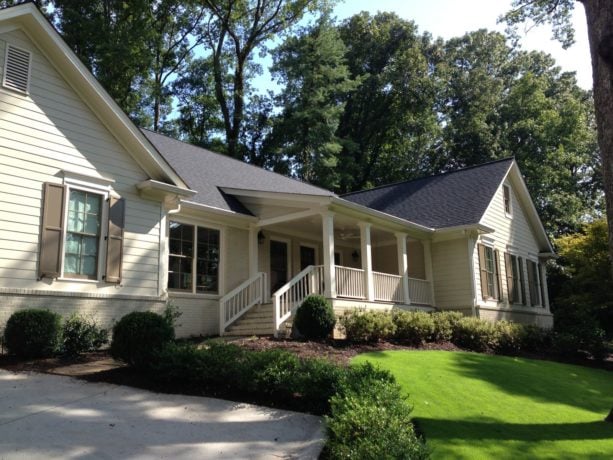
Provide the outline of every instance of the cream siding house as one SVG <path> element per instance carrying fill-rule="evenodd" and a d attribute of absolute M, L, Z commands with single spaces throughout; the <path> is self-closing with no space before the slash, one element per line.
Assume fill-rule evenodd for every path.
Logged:
<path fill-rule="evenodd" d="M 29 307 L 51 308 L 65 315 L 76 311 L 94 314 L 107 326 L 131 310 L 160 310 L 170 301 L 182 310 L 178 335 L 282 333 L 304 296 L 315 292 L 330 298 L 337 312 L 350 308 L 454 309 L 493 320 L 503 318 L 551 327 L 544 261 L 554 255 L 515 162 L 508 159 L 447 174 L 341 196 L 145 130 L 139 130 L 126 117 L 31 3 L 0 10 L 0 323 L 4 323 L 13 311 Z"/>

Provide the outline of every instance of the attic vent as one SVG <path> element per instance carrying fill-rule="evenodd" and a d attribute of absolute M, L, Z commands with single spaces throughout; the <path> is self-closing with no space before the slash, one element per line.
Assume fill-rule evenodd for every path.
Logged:
<path fill-rule="evenodd" d="M 2 84 L 4 87 L 21 92 L 28 93 L 30 68 L 31 53 L 27 51 L 17 48 L 7 43 L 5 65 L 5 70 Z"/>

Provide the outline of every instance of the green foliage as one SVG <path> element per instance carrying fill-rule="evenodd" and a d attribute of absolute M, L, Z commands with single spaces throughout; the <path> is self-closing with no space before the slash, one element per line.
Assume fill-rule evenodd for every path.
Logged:
<path fill-rule="evenodd" d="M 323 339 L 329 336 L 333 331 L 336 319 L 331 303 L 324 296 L 309 295 L 303 302 L 296 312 L 294 319 L 294 324 L 301 335 L 308 339 Z"/>
<path fill-rule="evenodd" d="M 524 325 L 521 329 L 521 350 L 525 352 L 536 353 L 541 353 L 551 348 L 552 334 L 550 330 L 547 330 L 534 325 Z"/>
<path fill-rule="evenodd" d="M 505 354 L 514 355 L 520 352 L 524 346 L 523 340 L 525 339 L 524 328 L 521 324 L 505 321 L 498 321 L 493 323 L 495 340 L 492 347 L 493 351 L 499 354 Z"/>
<path fill-rule="evenodd" d="M 394 382 L 373 380 L 366 386 L 361 387 L 359 391 L 346 391 L 331 398 L 331 415 L 326 417 L 328 438 L 323 457 L 331 459 L 347 459 L 351 458 L 368 459 L 427 459 L 429 454 L 424 444 L 415 433 L 411 417 L 412 408 L 407 402 L 399 385 Z"/>
<path fill-rule="evenodd" d="M 413 345 L 418 345 L 431 340 L 435 332 L 435 323 L 432 315 L 428 313 L 419 311 L 394 311 L 392 314 L 392 319 L 395 326 L 395 331 L 394 338 Z"/>
<path fill-rule="evenodd" d="M 114 326 L 110 351 L 113 358 L 123 361 L 136 368 L 147 368 L 154 364 L 157 355 L 166 344 L 174 340 L 174 330 L 167 318 L 153 312 L 132 312 L 121 318 Z"/>
<path fill-rule="evenodd" d="M 436 312 L 431 315 L 434 323 L 434 331 L 432 337 L 432 342 L 450 342 L 453 338 L 453 334 L 458 322 L 464 317 L 463 313 L 451 311 L 443 311 L 439 312 Z"/>
<path fill-rule="evenodd" d="M 355 310 L 347 312 L 339 318 L 339 322 L 345 333 L 349 341 L 356 342 L 374 342 L 392 337 L 395 331 L 395 326 L 390 313 L 384 312 L 380 312 L 368 310 Z"/>
<path fill-rule="evenodd" d="M 62 337 L 61 352 L 66 355 L 73 356 L 96 350 L 108 343 L 108 330 L 99 327 L 93 316 L 86 317 L 77 313 L 75 313 L 65 320 L 62 326 Z"/>
<path fill-rule="evenodd" d="M 463 348 L 474 351 L 483 352 L 495 349 L 497 345 L 496 329 L 493 323 L 473 317 L 464 317 L 458 322 L 454 331 L 453 339 L 453 343 Z"/>
<path fill-rule="evenodd" d="M 17 356 L 21 358 L 39 358 L 51 356 L 58 351 L 60 345 L 61 335 L 61 316 L 48 310 L 34 309 L 27 309 L 13 313 L 8 320 L 4 332 L 4 343 L 9 353 Z"/>

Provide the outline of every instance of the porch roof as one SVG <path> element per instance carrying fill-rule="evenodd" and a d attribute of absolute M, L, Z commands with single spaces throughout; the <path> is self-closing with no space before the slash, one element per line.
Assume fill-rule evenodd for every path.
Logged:
<path fill-rule="evenodd" d="M 478 224 L 480 221 L 498 188 L 514 162 L 513 158 L 504 159 L 433 176 L 383 186 L 364 191 L 345 194 L 341 198 L 424 226 L 436 229 Z"/>

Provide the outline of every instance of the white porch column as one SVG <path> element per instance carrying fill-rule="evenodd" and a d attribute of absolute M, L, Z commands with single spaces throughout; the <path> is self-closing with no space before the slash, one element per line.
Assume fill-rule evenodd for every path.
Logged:
<path fill-rule="evenodd" d="M 425 273 L 426 277 L 430 284 L 430 297 L 432 306 L 436 305 L 435 304 L 434 287 L 433 272 L 432 259 L 431 244 L 431 240 L 422 240 L 423 249 L 424 255 Z"/>
<path fill-rule="evenodd" d="M 248 255 L 249 259 L 249 278 L 254 277 L 259 271 L 259 262 L 258 258 L 259 250 L 259 245 L 258 236 L 259 228 L 253 225 L 251 225 L 249 229 L 249 251 Z"/>
<path fill-rule="evenodd" d="M 364 272 L 364 294 L 367 301 L 374 301 L 374 284 L 372 270 L 372 256 L 371 233 L 371 223 L 361 222 L 359 224 L 360 231 L 361 253 L 361 259 L 362 269 Z"/>
<path fill-rule="evenodd" d="M 331 299 L 336 298 L 336 286 L 334 262 L 334 213 L 330 212 L 322 213 L 323 256 L 324 280 L 325 287 L 324 292 L 324 296 Z"/>
<path fill-rule="evenodd" d="M 406 241 L 407 235 L 403 233 L 395 233 L 397 241 L 397 250 L 398 268 L 399 274 L 402 278 L 402 288 L 404 303 L 408 305 L 411 305 L 409 289 L 408 271 L 407 248 Z"/>
<path fill-rule="evenodd" d="M 549 297 L 548 292 L 547 279 L 545 262 L 539 263 L 540 271 L 540 278 L 542 286 L 543 297 L 542 302 L 543 300 L 543 305 L 547 311 L 550 311 Z"/>

